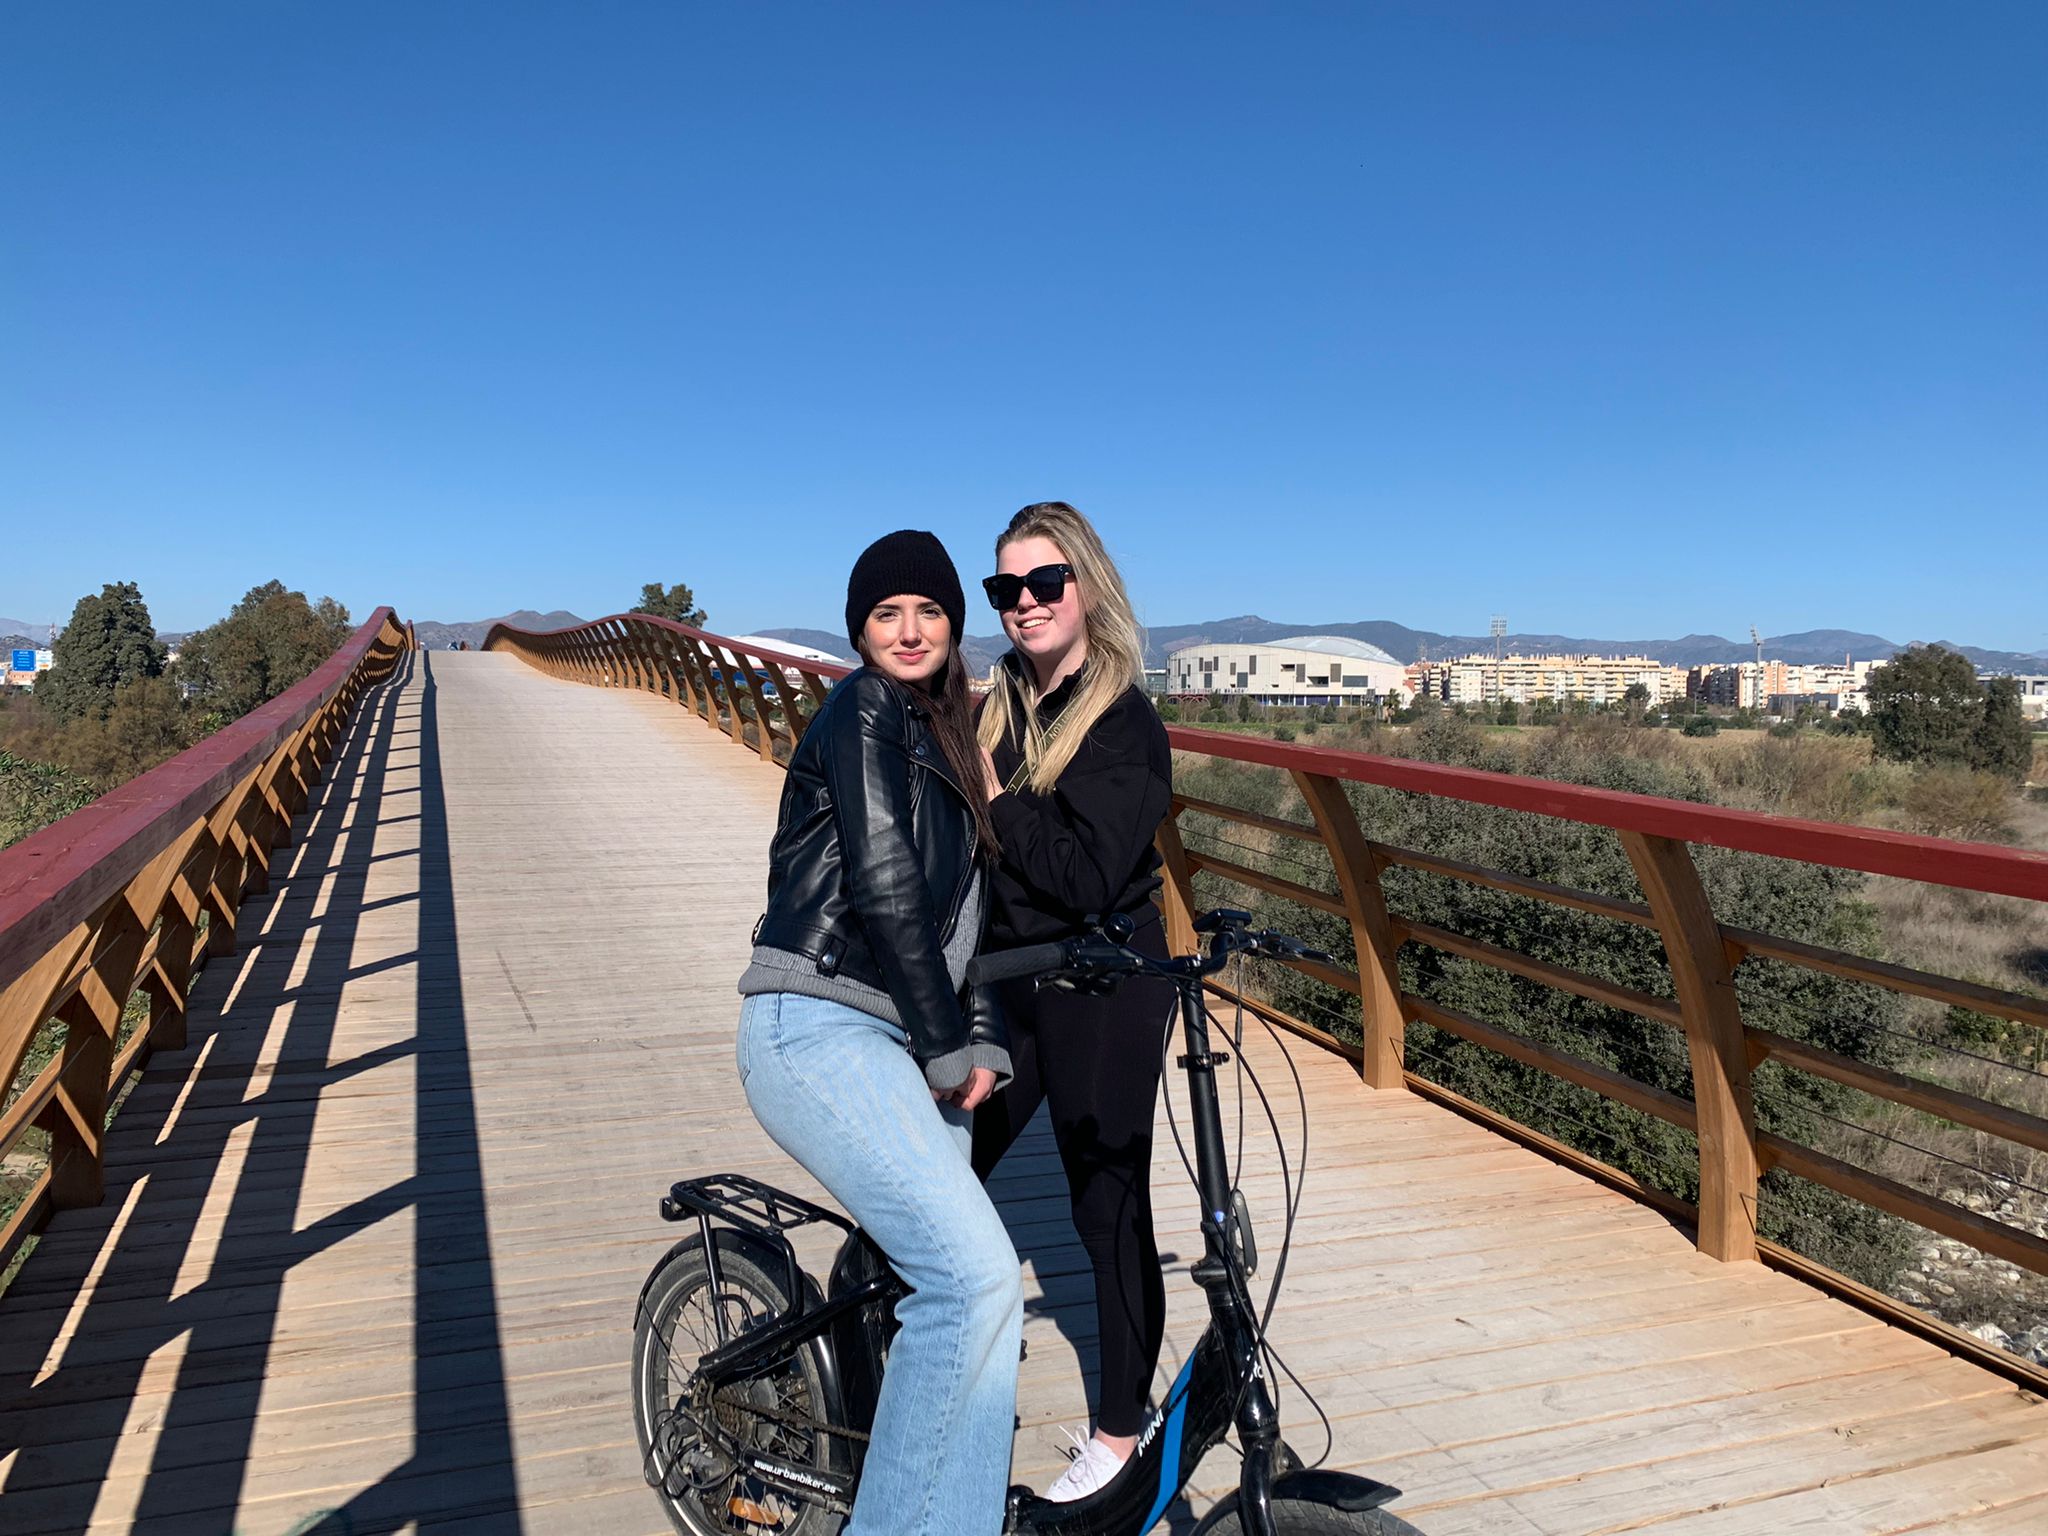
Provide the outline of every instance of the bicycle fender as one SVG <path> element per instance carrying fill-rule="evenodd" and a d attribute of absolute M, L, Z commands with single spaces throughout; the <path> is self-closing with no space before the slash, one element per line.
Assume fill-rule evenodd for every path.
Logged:
<path fill-rule="evenodd" d="M 1275 1479 L 1272 1497 L 1326 1506 L 1349 1512 L 1363 1512 L 1385 1505 L 1400 1496 L 1400 1489 L 1349 1473 L 1323 1469 L 1294 1471 Z M 1190 1536 L 1208 1536 L 1226 1517 L 1235 1513 L 1240 1499 L 1240 1492 L 1233 1488 L 1197 1524 Z"/>

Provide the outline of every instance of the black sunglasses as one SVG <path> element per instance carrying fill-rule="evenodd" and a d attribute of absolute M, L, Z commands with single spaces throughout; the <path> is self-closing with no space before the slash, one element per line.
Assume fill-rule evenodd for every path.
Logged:
<path fill-rule="evenodd" d="M 1017 606 L 1026 587 L 1039 603 L 1048 605 L 1058 601 L 1064 593 L 1066 583 L 1074 574 L 1071 566 L 1063 562 L 1037 567 L 1021 575 L 1003 573 L 984 578 L 982 585 L 993 608 L 1000 613 Z"/>

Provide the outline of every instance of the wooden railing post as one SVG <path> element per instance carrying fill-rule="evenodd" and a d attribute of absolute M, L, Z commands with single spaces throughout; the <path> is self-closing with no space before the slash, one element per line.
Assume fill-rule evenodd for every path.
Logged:
<path fill-rule="evenodd" d="M 1360 982 L 1362 1033 L 1361 1075 L 1366 1085 L 1378 1089 L 1404 1088 L 1405 1015 L 1401 1005 L 1396 943 L 1381 884 L 1381 865 L 1361 829 L 1341 783 L 1334 779 L 1295 769 L 1291 774 L 1312 814 L 1334 868 L 1352 934 Z"/>
<path fill-rule="evenodd" d="M 1191 954 L 1197 949 L 1197 936 L 1193 927 L 1194 907 L 1191 872 L 1175 816 L 1169 815 L 1161 824 L 1155 836 L 1155 845 L 1161 855 L 1163 879 L 1161 901 L 1170 951 L 1175 954 Z"/>
<path fill-rule="evenodd" d="M 1725 947 L 1687 843 L 1623 830 L 1621 837 L 1663 939 L 1689 1047 L 1698 1122 L 1700 1177 L 1698 1248 L 1721 1260 L 1755 1260 L 1759 1166 L 1747 1047 Z"/>

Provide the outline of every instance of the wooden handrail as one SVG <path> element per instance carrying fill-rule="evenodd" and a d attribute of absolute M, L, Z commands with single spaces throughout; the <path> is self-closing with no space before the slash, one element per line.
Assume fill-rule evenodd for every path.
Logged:
<path fill-rule="evenodd" d="M 602 686 L 629 687 L 666 695 L 772 763 L 787 756 L 808 723 L 803 700 L 813 715 L 832 685 L 852 668 L 749 643 L 646 614 L 619 614 L 563 630 L 538 632 L 498 623 L 486 635 L 482 649 L 509 652 L 550 675 Z"/>
<path fill-rule="evenodd" d="M 2048 1001 L 1719 923 L 1711 909 L 1691 850 L 1714 847 L 2012 897 L 2048 902 L 2048 855 L 1771 815 L 1545 780 L 1174 726 L 1167 733 L 1174 751 L 1279 770 L 1290 776 L 1309 813 L 1304 821 L 1178 793 L 1159 839 L 1170 942 L 1190 947 L 1198 875 L 1339 916 L 1349 925 L 1358 971 L 1306 961 L 1290 969 L 1361 1000 L 1363 1044 L 1355 1047 L 1253 995 L 1238 999 L 1276 1024 L 1345 1054 L 1372 1088 L 1415 1090 L 1695 1223 L 1700 1249 L 1723 1260 L 1763 1259 L 1823 1284 L 2037 1390 L 2048 1389 L 2048 1370 L 2001 1352 L 1757 1236 L 1759 1178 L 1767 1167 L 1803 1177 L 2048 1275 L 2048 1244 L 2018 1228 L 1850 1166 L 1757 1127 L 1750 1080 L 1765 1059 L 2038 1150 L 2048 1129 L 2041 1118 L 1745 1025 L 1734 980 L 1749 959 L 1798 966 L 2048 1029 Z M 560 677 L 664 692 L 769 761 L 809 723 L 795 700 L 799 682 L 812 708 L 847 670 L 644 616 L 623 615 L 547 636 L 498 627 L 486 641 Z M 1421 1022 L 1696 1134 L 1700 1199 L 1689 1203 L 1422 1078 L 1404 1063 L 1406 1027 Z M 1655 1020 L 1683 1034 L 1692 1070 L 1690 1100 L 1402 990 L 1398 949 L 1412 941 Z M 1646 901 L 1574 888 L 1367 838 L 1344 786 L 1367 785 L 1606 828 L 1618 834 Z M 1390 915 L 1383 882 L 1388 868 L 1414 870 L 1658 934 L 1675 996 L 1658 997 L 1434 924 Z M 1179 819 L 1190 814 L 1323 848 L 1334 891 L 1184 843 Z M 782 680 L 769 698 L 756 671 L 777 672 Z M 652 668 L 628 664 L 635 654 L 654 656 Z"/>
<path fill-rule="evenodd" d="M 65 1025 L 60 1052 L 0 1115 L 0 1155 L 36 1125 L 50 1135 L 49 1163 L 0 1232 L 0 1265 L 53 1209 L 98 1203 L 103 1191 L 104 1137 L 110 1096 L 153 1049 L 183 1045 L 189 981 L 209 956 L 233 951 L 238 910 L 246 897 L 267 890 L 271 851 L 289 841 L 292 820 L 304 807 L 364 690 L 391 675 L 413 637 L 387 607 L 377 609 L 329 659 L 299 684 L 176 757 L 0 853 L 0 1083 L 11 1094 L 37 1033 L 54 1020 Z M 131 1040 L 118 1039 L 125 1011 L 138 990 L 148 996 L 148 1017 Z"/>
<path fill-rule="evenodd" d="M 1168 737 L 1175 750 L 1536 814 L 1698 845 L 1713 846 L 1971 890 L 2048 901 L 2048 854 L 1758 813 L 1516 775 L 1279 742 L 1182 726 L 1169 726 Z"/>

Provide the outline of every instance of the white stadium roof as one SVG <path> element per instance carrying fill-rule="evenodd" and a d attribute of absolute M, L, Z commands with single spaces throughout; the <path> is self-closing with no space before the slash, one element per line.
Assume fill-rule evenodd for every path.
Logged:
<path fill-rule="evenodd" d="M 1274 647 L 1305 651 L 1352 659 L 1384 663 L 1398 666 L 1402 664 L 1382 649 L 1368 643 L 1344 637 L 1327 635 L 1303 635 L 1260 643 Z"/>

